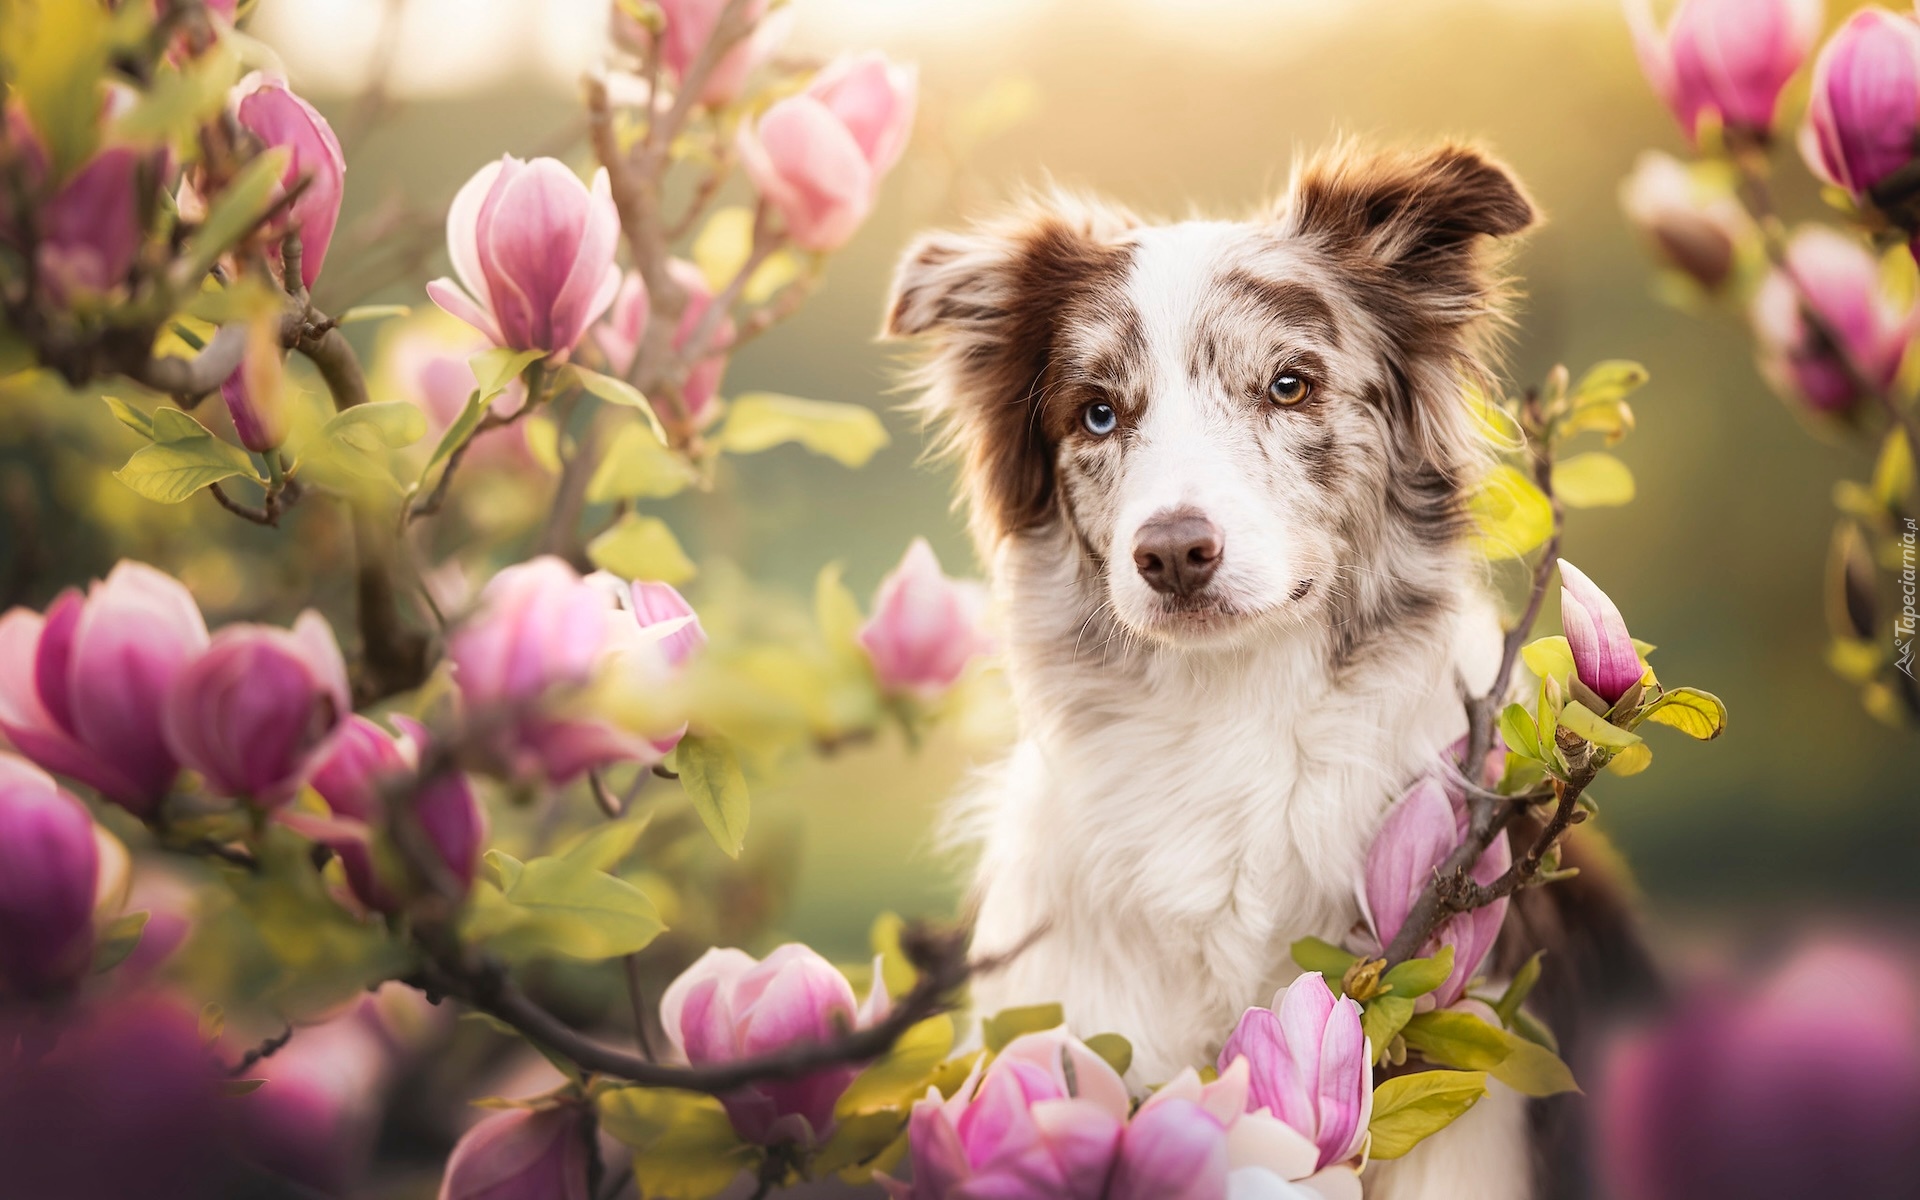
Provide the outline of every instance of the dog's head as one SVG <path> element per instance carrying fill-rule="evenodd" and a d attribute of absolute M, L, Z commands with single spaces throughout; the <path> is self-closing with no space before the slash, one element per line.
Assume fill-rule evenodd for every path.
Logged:
<path fill-rule="evenodd" d="M 1125 628 L 1157 641 L 1192 645 L 1316 619 L 1389 537 L 1448 544 L 1461 532 L 1460 497 L 1482 453 L 1462 395 L 1506 296 L 1485 244 L 1529 227 L 1535 212 L 1511 174 L 1475 151 L 1451 146 L 1420 155 L 1333 152 L 1303 167 L 1275 212 L 1251 222 L 1144 225 L 1121 211 L 1063 197 L 1036 202 L 1001 223 L 921 239 L 902 259 L 885 331 L 929 341 L 924 405 L 964 464 L 963 486 L 983 548 L 1034 531 L 1068 532 L 1104 580 L 1107 603 Z"/>

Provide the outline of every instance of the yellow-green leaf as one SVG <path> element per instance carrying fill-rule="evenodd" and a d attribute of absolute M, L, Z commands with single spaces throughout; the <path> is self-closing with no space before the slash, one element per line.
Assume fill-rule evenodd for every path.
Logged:
<path fill-rule="evenodd" d="M 1607 769 L 1620 776 L 1631 776 L 1641 772 L 1651 765 L 1653 755 L 1650 747 L 1643 742 L 1619 749 L 1607 764 Z"/>
<path fill-rule="evenodd" d="M 115 475 L 143 497 L 161 503 L 180 503 L 209 485 L 239 476 L 259 481 L 256 470 L 245 450 L 220 440 L 181 411 L 164 407 L 153 414 L 155 443 L 139 449 Z"/>
<path fill-rule="evenodd" d="M 858 653 L 857 633 L 864 621 L 859 603 L 844 583 L 841 564 L 833 563 L 822 568 L 816 578 L 814 597 L 814 616 L 823 637 L 829 647 Z"/>
<path fill-rule="evenodd" d="M 698 480 L 698 474 L 685 458 L 672 450 L 646 425 L 629 423 L 619 430 L 589 483 L 587 497 L 590 503 L 603 503 L 621 498 L 644 499 L 670 497 Z"/>
<path fill-rule="evenodd" d="M 1597 451 L 1572 456 L 1555 464 L 1552 473 L 1555 494 L 1566 505 L 1573 508 L 1586 508 L 1619 506 L 1631 502 L 1635 494 L 1634 480 L 1629 467 L 1612 455 Z"/>
<path fill-rule="evenodd" d="M 535 349 L 520 351 L 502 347 L 479 352 L 469 357 L 469 363 L 484 405 L 500 394 L 533 362 L 546 357 L 546 351 Z"/>
<path fill-rule="evenodd" d="M 1681 687 L 1666 691 L 1643 711 L 1644 718 L 1672 727 L 1698 740 L 1711 740 L 1725 731 L 1728 713 L 1723 702 L 1710 693 L 1688 687 Z"/>
<path fill-rule="evenodd" d="M 630 512 L 590 543 L 587 549 L 590 560 L 597 566 L 629 580 L 659 581 L 677 585 L 692 577 L 696 570 L 667 525 L 658 518 Z"/>
<path fill-rule="evenodd" d="M 1421 1141 L 1442 1129 L 1471 1108 L 1487 1092 L 1484 1072 L 1433 1070 L 1392 1077 L 1375 1089 L 1370 1131 L 1370 1156 L 1378 1160 L 1402 1157 Z"/>
<path fill-rule="evenodd" d="M 1498 728 L 1504 743 L 1511 752 L 1524 758 L 1545 761 L 1546 755 L 1540 742 L 1538 726 L 1534 718 L 1523 705 L 1516 702 L 1509 704 L 1503 709 L 1499 719 Z"/>
<path fill-rule="evenodd" d="M 629 1087 L 605 1091 L 597 1101 L 601 1129 L 634 1150 L 635 1180 L 642 1194 L 664 1200 L 705 1200 L 722 1192 L 752 1160 L 755 1152 L 740 1139 L 717 1098 L 673 1089 L 648 1089 Z"/>
<path fill-rule="evenodd" d="M 1608 749 L 1617 750 L 1633 745 L 1641 740 L 1636 734 L 1613 725 L 1576 700 L 1569 700 L 1560 713 L 1559 720 L 1560 725 L 1583 739 Z"/>
<path fill-rule="evenodd" d="M 1391 994 L 1381 994 L 1364 1003 L 1361 1027 L 1371 1046 L 1373 1061 L 1378 1064 L 1388 1047 L 1414 1013 L 1416 998 Z"/>
<path fill-rule="evenodd" d="M 716 210 L 709 216 L 692 244 L 690 254 L 711 291 L 718 293 L 727 286 L 751 255 L 754 218 L 751 208 L 740 205 L 729 205 Z"/>
<path fill-rule="evenodd" d="M 636 409 L 644 416 L 659 441 L 664 443 L 668 441 L 666 432 L 650 402 L 639 390 L 622 379 L 592 371 L 575 364 L 569 368 L 574 380 L 588 392 L 607 402 Z"/>
<path fill-rule="evenodd" d="M 183 282 L 195 286 L 218 259 L 250 233 L 271 207 L 290 160 L 291 150 L 276 146 L 263 152 L 245 164 L 225 188 L 212 199 L 206 219 L 192 237 L 190 256 L 185 261 Z"/>
<path fill-rule="evenodd" d="M 11 92 L 19 100 L 50 153 L 56 178 L 80 164 L 96 146 L 102 102 L 101 78 L 111 50 L 110 12 L 104 5 L 63 0 L 16 0 L 5 7 L 0 26 L 0 47 Z"/>
<path fill-rule="evenodd" d="M 1117 1074 L 1124 1076 L 1132 1064 L 1133 1050 L 1130 1041 L 1120 1034 L 1108 1032 L 1093 1035 L 1085 1038 L 1085 1044 L 1111 1066 Z"/>
<path fill-rule="evenodd" d="M 1585 373 L 1569 394 L 1570 403 L 1576 408 L 1589 404 L 1617 401 L 1644 385 L 1649 380 L 1649 373 L 1641 364 L 1628 360 L 1606 360 L 1596 364 Z"/>
<path fill-rule="evenodd" d="M 1494 468 L 1469 498 L 1468 507 L 1476 526 L 1475 542 L 1484 556 L 1494 560 L 1524 556 L 1545 543 L 1554 529 L 1551 503 L 1535 484 L 1510 464 L 1502 464 Z"/>
<path fill-rule="evenodd" d="M 731 857 L 739 857 L 748 825 L 750 809 L 746 780 L 737 756 L 724 738 L 690 735 L 682 738 L 675 752 L 675 763 L 683 787 L 716 843 Z"/>
<path fill-rule="evenodd" d="M 1509 1087 L 1526 1095 L 1540 1097 L 1580 1090 L 1568 1065 L 1550 1049 L 1516 1033 L 1503 1031 L 1509 1053 L 1489 1073 Z"/>
<path fill-rule="evenodd" d="M 337 324 L 344 325 L 406 317 L 412 312 L 411 306 L 400 304 L 382 304 L 378 305 L 359 305 L 348 309 L 337 318 Z"/>
<path fill-rule="evenodd" d="M 502 957 L 515 961 L 555 955 L 593 961 L 631 954 L 648 945 L 664 928 L 652 901 L 631 883 L 563 856 L 535 858 L 523 864 L 496 850 L 487 856 L 499 882 L 476 882 L 464 927 L 466 935 Z"/>
<path fill-rule="evenodd" d="M 871 410 L 859 405 L 815 401 L 769 392 L 755 392 L 740 396 L 732 402 L 717 440 L 722 449 L 737 454 L 757 453 L 783 443 L 796 442 L 810 450 L 854 468 L 863 465 L 890 440 L 878 416 Z"/>
<path fill-rule="evenodd" d="M 150 441 L 155 439 L 155 424 L 152 416 L 118 397 L 105 394 L 102 398 L 116 419 L 126 426 Z"/>
<path fill-rule="evenodd" d="M 126 959 L 137 946 L 150 916 L 146 909 L 122 914 L 105 925 L 96 936 L 91 969 L 96 973 L 108 971 Z"/>
<path fill-rule="evenodd" d="M 1316 971 L 1322 974 L 1329 987 L 1338 991 L 1344 974 L 1359 957 L 1317 937 L 1307 937 L 1291 943 L 1290 950 L 1291 958 L 1304 971 Z"/>
<path fill-rule="evenodd" d="M 886 1055 L 863 1070 L 851 1083 L 835 1105 L 836 1116 L 844 1118 L 855 1114 L 898 1107 L 925 1094 L 928 1078 L 954 1048 L 955 1032 L 951 1017 L 943 1014 L 919 1023 L 908 1029 Z"/>
<path fill-rule="evenodd" d="M 1575 672 L 1576 666 L 1567 638 L 1563 635 L 1553 635 L 1535 640 L 1522 648 L 1521 653 L 1523 661 L 1536 678 L 1544 680 L 1550 678 L 1564 680 Z"/>
<path fill-rule="evenodd" d="M 1454 948 L 1448 943 L 1430 958 L 1416 958 L 1401 963 L 1387 971 L 1382 977 L 1382 983 L 1388 986 L 1394 995 L 1407 998 L 1416 998 L 1431 992 L 1445 982 L 1452 972 L 1454 964 Z"/>
<path fill-rule="evenodd" d="M 1488 1071 L 1499 1065 L 1511 1053 L 1506 1032 L 1465 1011 L 1439 1010 L 1417 1014 L 1408 1021 L 1402 1032 L 1408 1046 L 1434 1065 L 1473 1071 Z"/>
<path fill-rule="evenodd" d="M 1063 1007 L 1057 1002 L 1004 1009 L 982 1021 L 982 1040 L 986 1047 L 996 1054 L 1021 1035 L 1058 1028 L 1065 1020 Z"/>

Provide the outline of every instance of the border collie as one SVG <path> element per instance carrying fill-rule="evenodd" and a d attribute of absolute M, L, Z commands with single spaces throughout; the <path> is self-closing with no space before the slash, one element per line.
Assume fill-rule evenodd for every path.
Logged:
<path fill-rule="evenodd" d="M 1535 223 L 1535 208 L 1508 170 L 1473 149 L 1449 145 L 1426 152 L 1367 154 L 1345 145 L 1297 168 L 1286 198 L 1250 221 L 1148 224 L 1113 206 L 1059 195 L 1030 202 L 1000 222 L 919 239 L 899 265 L 885 333 L 924 340 L 922 408 L 962 466 L 962 490 L 1002 613 L 1022 741 L 960 807 L 962 835 L 978 848 L 975 943 L 985 953 L 1033 944 L 973 992 L 978 1010 L 1060 1000 L 1074 1029 L 1127 1035 L 1141 1083 L 1210 1061 L 1240 1014 L 1295 976 L 1288 946 L 1309 935 L 1340 941 L 1357 920 L 1356 880 L 1386 808 L 1464 732 L 1463 688 L 1485 691 L 1499 658 L 1500 621 L 1465 533 L 1463 497 L 1487 458 L 1463 391 L 1486 377 L 1509 297 L 1499 246 Z M 1526 1165 L 1534 1142 L 1522 1097 L 1498 1089 L 1451 1129 L 1368 1175 L 1370 1197 L 1493 1200 L 1535 1195 Z"/>

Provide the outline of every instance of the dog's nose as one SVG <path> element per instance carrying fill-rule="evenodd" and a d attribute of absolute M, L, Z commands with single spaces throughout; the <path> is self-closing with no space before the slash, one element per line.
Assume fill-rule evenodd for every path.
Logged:
<path fill-rule="evenodd" d="M 1204 589 L 1215 573 L 1223 556 L 1223 538 L 1217 526 L 1196 509 L 1185 508 L 1157 515 L 1146 522 L 1135 537 L 1133 559 L 1142 578 L 1157 592 L 1188 598 Z"/>

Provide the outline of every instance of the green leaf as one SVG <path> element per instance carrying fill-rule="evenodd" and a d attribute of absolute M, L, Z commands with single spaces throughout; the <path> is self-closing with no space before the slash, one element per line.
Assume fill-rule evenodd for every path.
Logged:
<path fill-rule="evenodd" d="M 743 772 L 732 746 L 722 737 L 689 735 L 682 738 L 676 750 L 675 761 L 683 787 L 716 843 L 731 857 L 738 857 L 743 845 L 750 812 L 749 797 Z"/>
<path fill-rule="evenodd" d="M 1469 497 L 1467 506 L 1476 526 L 1475 542 L 1486 557 L 1494 561 L 1524 556 L 1545 543 L 1553 531 L 1552 504 L 1535 484 L 1509 463 L 1494 468 Z"/>
<path fill-rule="evenodd" d="M 103 400 L 117 420 L 151 442 L 155 437 L 155 425 L 154 418 L 144 411 L 113 395 L 103 395 Z"/>
<path fill-rule="evenodd" d="M 190 256 L 184 262 L 183 272 L 187 282 L 197 284 L 220 257 L 239 243 L 256 227 L 272 205 L 290 161 L 291 151 L 283 147 L 274 147 L 263 152 L 244 165 L 225 189 L 213 197 L 206 219 L 192 237 Z"/>
<path fill-rule="evenodd" d="M 810 1177 L 817 1178 L 872 1163 L 897 1142 L 905 1140 L 908 1114 L 904 1109 L 865 1112 L 837 1119 L 832 1136 L 811 1157 L 808 1165 Z"/>
<path fill-rule="evenodd" d="M 1643 718 L 1675 728 L 1696 740 L 1711 740 L 1725 731 L 1728 713 L 1723 702 L 1710 693 L 1688 687 L 1681 687 L 1666 691 L 1642 711 Z"/>
<path fill-rule="evenodd" d="M 1318 971 L 1336 992 L 1346 972 L 1359 957 L 1316 937 L 1307 937 L 1292 943 L 1290 949 L 1292 959 L 1304 971 Z"/>
<path fill-rule="evenodd" d="M 1111 1066 L 1117 1074 L 1124 1076 L 1132 1064 L 1133 1050 L 1130 1041 L 1120 1034 L 1108 1032 L 1093 1035 L 1085 1039 L 1085 1044 Z"/>
<path fill-rule="evenodd" d="M 1612 455 L 1597 451 L 1573 456 L 1554 464 L 1552 474 L 1555 495 L 1567 506 L 1573 508 L 1613 507 L 1631 503 L 1635 494 L 1634 478 L 1629 468 Z"/>
<path fill-rule="evenodd" d="M 645 580 L 679 584 L 692 577 L 696 570 L 667 525 L 660 518 L 629 512 L 612 527 L 594 539 L 587 547 L 588 558 L 597 566 L 629 580 Z"/>
<path fill-rule="evenodd" d="M 652 902 L 633 884 L 565 856 L 535 858 L 523 864 L 496 850 L 487 856 L 501 884 L 482 881 L 475 886 L 465 925 L 466 935 L 514 962 L 554 955 L 592 961 L 632 954 L 650 943 L 664 927 Z"/>
<path fill-rule="evenodd" d="M 1611 724 L 1576 700 L 1569 700 L 1560 712 L 1560 725 L 1580 737 L 1598 746 L 1614 750 L 1623 749 L 1640 741 L 1639 735 Z"/>
<path fill-rule="evenodd" d="M 49 150 L 55 177 L 61 177 L 85 160 L 96 145 L 103 94 L 101 80 L 111 49 L 110 14 L 104 5 L 63 0 L 17 0 L 7 6 L 0 27 L 0 48 L 11 93 L 22 104 L 36 131 Z"/>
<path fill-rule="evenodd" d="M 982 1040 L 987 1049 L 997 1054 L 1020 1035 L 1058 1028 L 1064 1023 L 1064 1007 L 1056 1002 L 1005 1009 L 982 1020 Z"/>
<path fill-rule="evenodd" d="M 1541 976 L 1544 951 L 1536 951 L 1515 973 L 1501 996 L 1492 1006 L 1504 1024 L 1510 1025 Z"/>
<path fill-rule="evenodd" d="M 824 639 L 830 648 L 864 655 L 857 641 L 858 632 L 865 619 L 858 601 L 844 583 L 841 564 L 833 563 L 822 568 L 816 577 L 814 596 L 814 617 Z"/>
<path fill-rule="evenodd" d="M 631 855 L 650 822 L 650 814 L 640 814 L 593 826 L 563 849 L 559 856 L 580 869 L 612 872 Z"/>
<path fill-rule="evenodd" d="M 769 392 L 755 392 L 734 399 L 717 440 L 721 449 L 738 454 L 756 453 L 786 442 L 797 442 L 812 451 L 857 469 L 890 440 L 877 414 L 860 405 L 815 401 Z"/>
<path fill-rule="evenodd" d="M 834 1106 L 835 1116 L 843 1118 L 855 1114 L 899 1107 L 925 1094 L 928 1079 L 947 1057 L 954 1045 L 955 1033 L 952 1018 L 940 1014 L 908 1029 L 885 1056 L 865 1068 L 851 1083 Z"/>
<path fill-rule="evenodd" d="M 1620 749 L 1607 763 L 1607 769 L 1617 775 L 1625 777 L 1640 773 L 1650 766 L 1653 758 L 1651 747 L 1642 742 Z"/>
<path fill-rule="evenodd" d="M 180 503 L 207 486 L 239 475 L 260 482 L 252 461 L 245 451 L 217 438 L 178 409 L 162 408 L 153 413 L 154 443 L 135 452 L 115 476 L 145 498 L 161 503 Z"/>
<path fill-rule="evenodd" d="M 669 441 L 665 429 L 648 399 L 637 389 L 622 379 L 592 371 L 575 364 L 569 368 L 578 384 L 588 392 L 605 401 L 638 410 L 644 416 L 658 441 L 664 444 Z"/>
<path fill-rule="evenodd" d="M 1523 661 L 1531 672 L 1539 679 L 1551 678 L 1564 680 L 1575 671 L 1576 667 L 1567 638 L 1563 635 L 1554 635 L 1535 640 L 1522 648 L 1521 653 Z"/>
<path fill-rule="evenodd" d="M 423 488 L 436 469 L 451 458 L 454 451 L 471 437 L 485 417 L 489 403 L 477 389 L 470 396 L 463 410 L 446 429 L 421 473 L 417 487 Z"/>
<path fill-rule="evenodd" d="M 1370 1043 L 1374 1062 L 1378 1063 L 1392 1041 L 1414 1013 L 1417 998 L 1388 993 L 1374 997 L 1364 1005 L 1362 1019 L 1363 1031 Z"/>
<path fill-rule="evenodd" d="M 1402 1032 L 1408 1046 L 1434 1065 L 1473 1071 L 1490 1071 L 1506 1059 L 1510 1051 L 1507 1033 L 1468 1012 L 1449 1010 L 1418 1013 L 1408 1021 Z"/>
<path fill-rule="evenodd" d="M 627 424 L 618 432 L 589 483 L 586 498 L 591 503 L 603 503 L 618 499 L 653 499 L 673 496 L 698 480 L 698 473 L 686 459 L 669 448 L 647 425 Z"/>
<path fill-rule="evenodd" d="M 1541 1097 L 1580 1090 L 1567 1064 L 1550 1049 L 1518 1033 L 1502 1031 L 1507 1041 L 1509 1053 L 1490 1073 L 1507 1086 L 1528 1096 Z"/>
<path fill-rule="evenodd" d="M 648 1089 L 629 1087 L 605 1091 L 597 1101 L 601 1130 L 634 1149 L 634 1178 L 643 1195 L 671 1200 L 705 1200 L 722 1192 L 755 1157 L 755 1150 L 740 1140 L 719 1100 L 707 1095 L 670 1089 Z"/>
<path fill-rule="evenodd" d="M 502 347 L 481 351 L 471 356 L 468 360 L 484 405 L 500 394 L 534 362 L 546 357 L 547 351 L 535 349 L 518 351 Z"/>
<path fill-rule="evenodd" d="M 1398 1158 L 1469 1110 L 1486 1092 L 1485 1073 L 1435 1070 L 1392 1077 L 1375 1089 L 1371 1123 L 1370 1157 L 1377 1159 Z"/>
<path fill-rule="evenodd" d="M 1445 982 L 1451 974 L 1454 966 L 1454 950 L 1450 944 L 1441 946 L 1440 951 L 1431 957 L 1408 960 L 1387 971 L 1382 978 L 1383 983 L 1390 986 L 1394 995 L 1409 998 L 1416 998 L 1431 992 Z"/>
<path fill-rule="evenodd" d="M 1576 408 L 1591 404 L 1608 403 L 1622 399 L 1645 384 L 1649 378 L 1648 370 L 1639 363 L 1628 360 L 1606 360 L 1596 364 L 1585 373 L 1570 392 L 1570 401 Z"/>
<path fill-rule="evenodd" d="M 1499 731 L 1505 744 L 1512 753 L 1528 759 L 1545 762 L 1547 758 L 1538 740 L 1538 727 L 1534 718 L 1523 705 L 1516 702 L 1507 705 L 1502 711 L 1499 722 Z"/>
<path fill-rule="evenodd" d="M 400 304 L 375 304 L 373 305 L 359 305 L 348 309 L 336 319 L 336 323 L 341 326 L 365 322 L 408 317 L 412 310 L 411 306 Z"/>
<path fill-rule="evenodd" d="M 128 957 L 137 946 L 150 916 L 146 909 L 119 915 L 97 933 L 91 968 L 94 973 L 102 973 L 117 966 Z"/>

